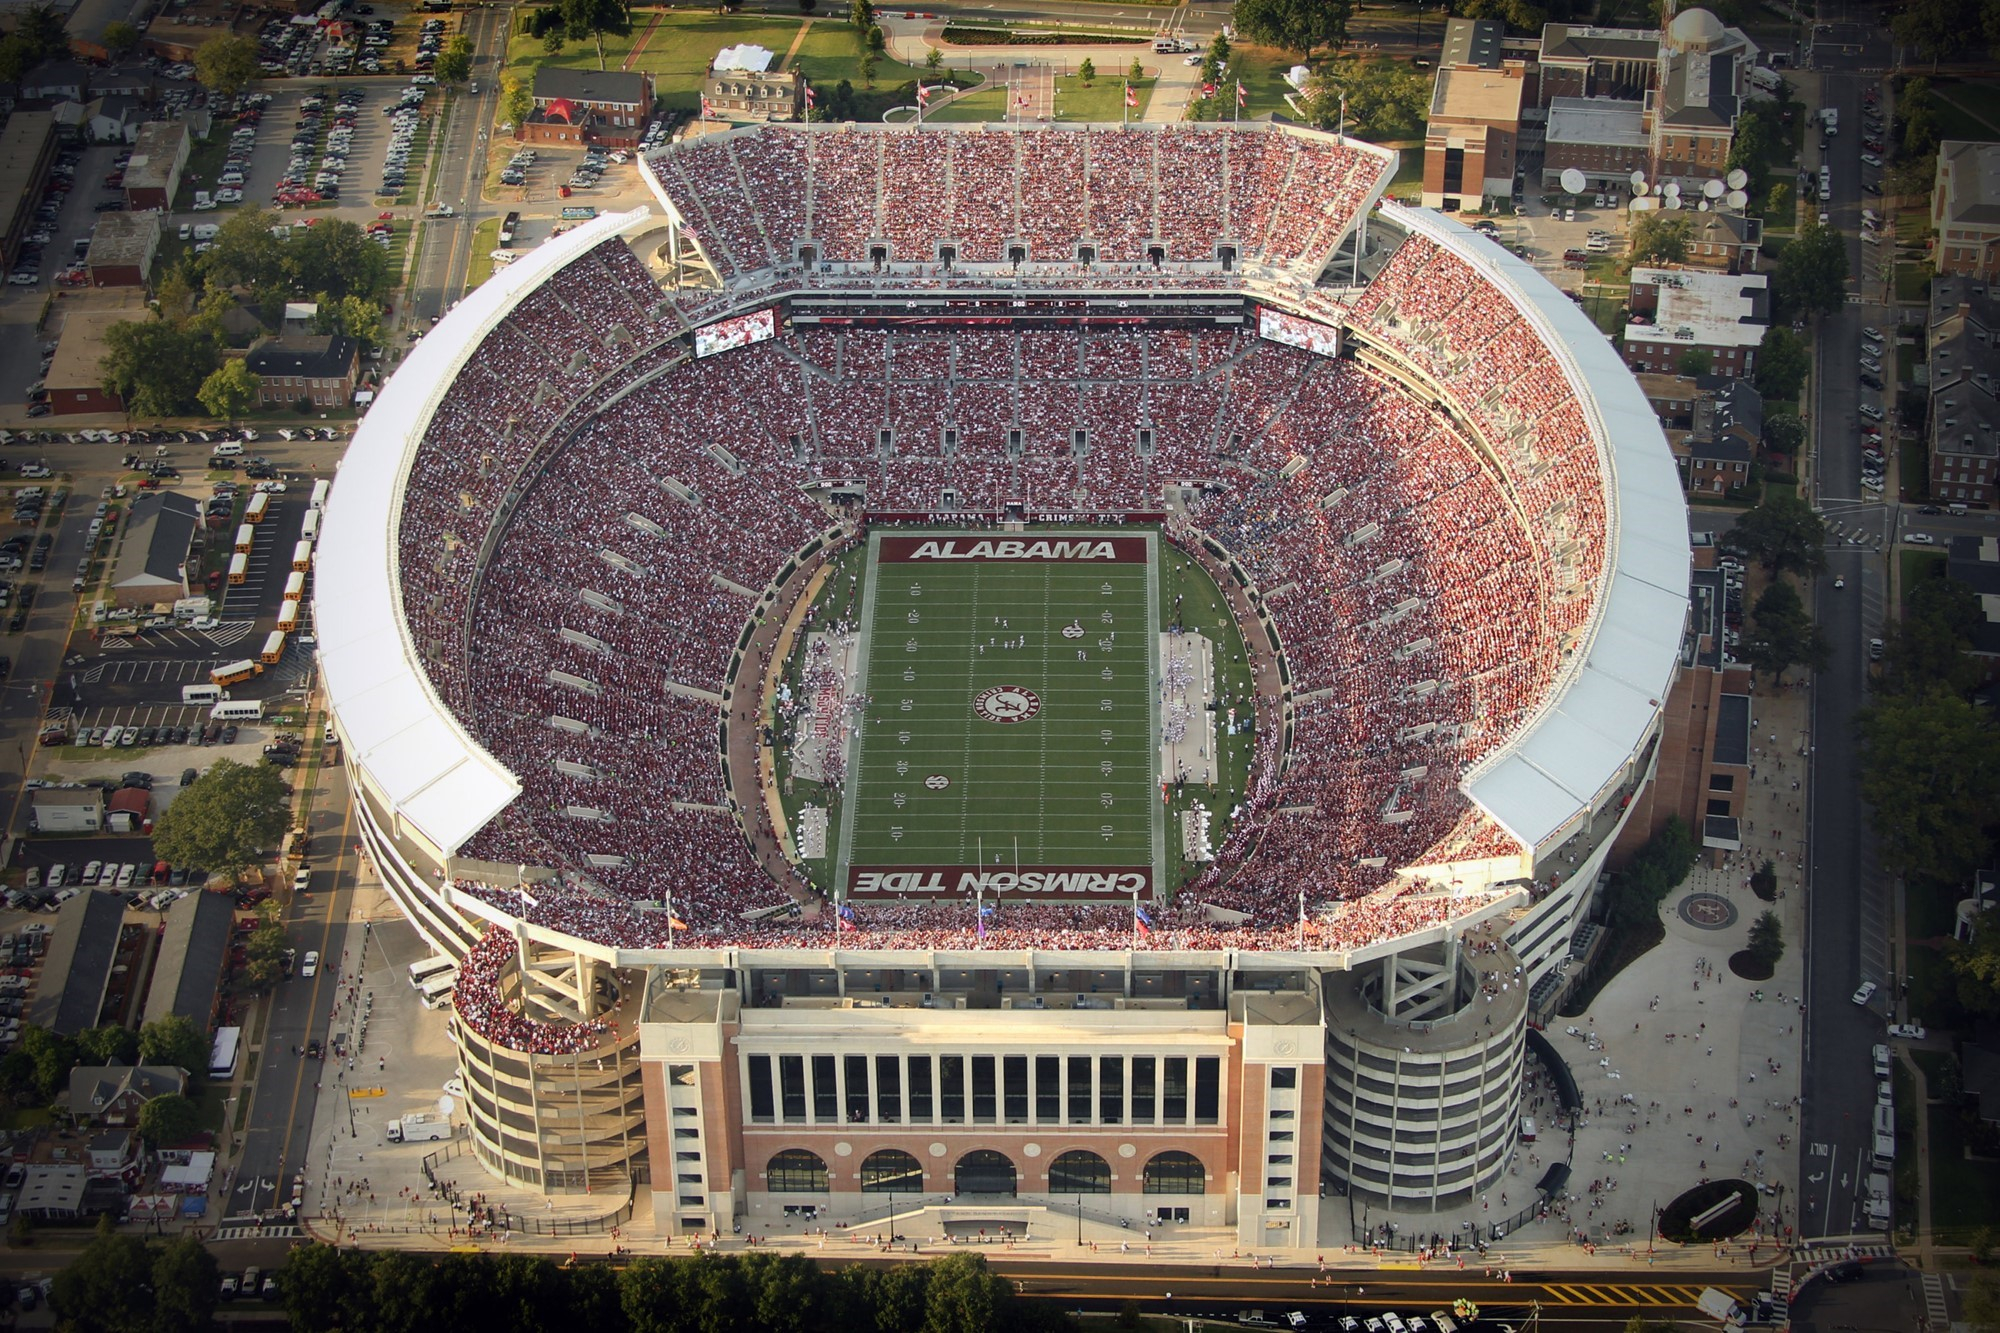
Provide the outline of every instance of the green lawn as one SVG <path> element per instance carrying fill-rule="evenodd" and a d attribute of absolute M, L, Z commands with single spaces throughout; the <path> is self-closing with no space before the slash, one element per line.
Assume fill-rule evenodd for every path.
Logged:
<path fill-rule="evenodd" d="M 850 80 L 858 91 L 863 85 L 859 65 L 864 46 L 859 33 L 845 22 L 819 21 L 812 25 L 790 67 L 801 71 L 812 85 L 823 89 L 835 85 L 842 79 Z M 939 82 L 944 71 L 931 71 L 885 59 L 878 61 L 873 77 L 877 88 L 890 87 L 921 78 L 927 82 Z"/>
<path fill-rule="evenodd" d="M 1922 302 L 1927 299 L 1931 274 L 1928 262 L 1924 260 L 1902 260 L 1897 263 L 1895 284 L 1897 301 L 1902 302 Z"/>
<path fill-rule="evenodd" d="M 1244 44 L 1232 46 L 1231 68 L 1219 93 L 1227 110 L 1228 100 L 1234 97 L 1233 81 L 1240 79 L 1249 97 L 1242 113 L 1247 117 L 1259 117 L 1274 113 L 1297 117 L 1285 99 L 1293 90 L 1282 76 L 1299 62 L 1295 55 L 1269 48 Z"/>
<path fill-rule="evenodd" d="M 658 96 L 666 108 L 691 111 L 698 109 L 700 82 L 715 54 L 724 47 L 746 42 L 763 46 L 784 58 L 803 21 L 795 18 L 725 15 L 704 11 L 676 11 L 660 14 L 655 28 L 652 10 L 635 15 L 631 35 L 605 37 L 604 68 L 622 70 L 636 45 L 640 51 L 630 67 L 652 72 Z M 534 67 L 541 64 L 595 70 L 599 65 L 594 41 L 570 43 L 558 57 L 546 56 L 541 40 L 517 33 L 509 39 L 508 70 L 531 82 Z M 844 24 L 820 23 L 814 27 L 841 27 L 851 34 Z"/>
<path fill-rule="evenodd" d="M 951 123 L 1005 121 L 1009 112 L 1009 89 L 1001 87 L 972 92 L 926 115 L 925 121 Z"/>
<path fill-rule="evenodd" d="M 2000 1197 L 2000 1163 L 1967 1155 L 1965 1133 L 1954 1107 L 1942 1103 L 1932 1105 L 1928 1124 L 1930 1164 L 1928 1187 L 1932 1193 L 1932 1221 L 1935 1238 L 1944 1243 L 1963 1243 L 1974 1229 L 1994 1223 L 1994 1200 Z"/>
<path fill-rule="evenodd" d="M 1936 99 L 1940 139 L 2000 140 L 2000 84 L 1990 80 L 1936 81 L 1932 86 Z"/>
<path fill-rule="evenodd" d="M 1928 498 L 1928 480 L 1927 441 L 1920 437 L 1912 437 L 1899 441 L 1897 455 L 1899 484 L 1902 496 L 1907 501 L 1921 501 Z"/>
<path fill-rule="evenodd" d="M 1056 120 L 1097 123 L 1118 123 L 1127 113 L 1124 106 L 1124 89 L 1126 81 L 1122 75 L 1114 74 L 1108 77 L 1101 71 L 1088 87 L 1076 76 L 1060 75 L 1055 78 Z M 1132 82 L 1138 106 L 1129 112 L 1130 120 L 1142 120 L 1157 80 L 1147 78 Z"/>
<path fill-rule="evenodd" d="M 873 700 L 853 746 L 837 881 L 852 885 L 860 872 L 922 867 L 949 870 L 952 896 L 961 870 L 1156 867 L 1162 842 L 1155 772 L 1156 615 L 1152 604 L 1155 538 L 1124 533 L 1123 560 L 884 559 L 885 547 L 956 539 L 964 549 L 981 536 L 926 530 L 875 535 L 863 611 L 866 694 Z M 1079 541 L 1090 535 L 1065 529 L 1047 539 Z"/>
<path fill-rule="evenodd" d="M 491 276 L 495 267 L 491 254 L 498 246 L 498 236 L 502 218 L 489 218 L 476 225 L 468 267 L 466 285 L 467 291 L 476 288 Z"/>
<path fill-rule="evenodd" d="M 1907 598 L 1909 589 L 1919 582 L 1927 579 L 1943 577 L 1947 557 L 1941 552 L 1930 550 L 1904 549 L 1898 552 L 1902 595 Z"/>

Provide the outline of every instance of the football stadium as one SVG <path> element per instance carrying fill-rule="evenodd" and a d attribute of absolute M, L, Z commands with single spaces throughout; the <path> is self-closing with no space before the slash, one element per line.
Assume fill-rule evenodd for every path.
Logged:
<path fill-rule="evenodd" d="M 764 1227 L 784 1217 L 942 1234 L 1120 1223 L 1228 1228 L 1252 1246 L 1339 1244 L 1356 1201 L 1420 1210 L 1459 1205 L 1505 1174 L 1518 1149 L 1528 1028 L 1551 1012 L 1607 850 L 1652 768 L 1685 623 L 1690 551 L 1682 494 L 1657 420 L 1606 338 L 1529 264 L 1445 216 L 1387 202 L 1394 152 L 1280 122 L 1159 126 L 755 126 L 688 140 L 642 159 L 657 206 L 588 220 L 493 276 L 415 347 L 358 430 L 329 501 L 315 590 L 323 672 L 370 866 L 429 945 L 457 965 L 449 1012 L 466 1088 L 466 1151 L 498 1177 L 545 1191 L 630 1196 L 667 1234 Z"/>

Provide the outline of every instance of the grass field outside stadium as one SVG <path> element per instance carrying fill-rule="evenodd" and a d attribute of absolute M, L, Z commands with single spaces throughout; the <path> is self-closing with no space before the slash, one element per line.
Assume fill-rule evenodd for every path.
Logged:
<path fill-rule="evenodd" d="M 1061 532 L 1008 539 L 985 533 L 874 534 L 870 540 L 868 581 L 862 598 L 860 675 L 868 701 L 851 741 L 837 881 L 858 905 L 883 892 L 956 893 L 963 874 L 1136 872 L 1149 899 L 1162 866 L 1165 822 L 1157 785 L 1157 534 L 1129 530 L 1118 533 Z"/>

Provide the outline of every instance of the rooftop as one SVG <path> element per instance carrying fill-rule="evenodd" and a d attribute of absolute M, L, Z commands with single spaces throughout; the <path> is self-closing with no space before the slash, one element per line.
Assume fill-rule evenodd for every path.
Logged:
<path fill-rule="evenodd" d="M 87 261 L 91 266 L 145 266 L 158 250 L 162 228 L 161 215 L 151 211 L 138 212 L 111 212 L 99 216 L 91 235 Z"/>
<path fill-rule="evenodd" d="M 1659 45 L 1659 35 L 1656 30 L 1607 28 L 1563 23 L 1549 23 L 1544 26 L 1540 56 L 1543 62 L 1574 63 L 1608 59 L 1614 60 L 1651 61 L 1656 57 Z"/>
<path fill-rule="evenodd" d="M 543 64 L 536 69 L 532 95 L 540 102 L 560 99 L 597 104 L 635 105 L 644 100 L 648 83 L 644 72 L 603 71 L 559 67 Z"/>
<path fill-rule="evenodd" d="M 193 535 L 200 526 L 200 507 L 194 499 L 174 492 L 152 491 L 141 493 L 133 502 L 112 575 L 113 587 L 135 586 L 147 583 L 182 585 Z"/>
<path fill-rule="evenodd" d="M 343 335 L 273 338 L 251 349 L 246 358 L 249 371 L 260 376 L 283 376 L 313 379 L 337 379 L 348 373 L 353 366 L 358 349 L 354 340 Z"/>
<path fill-rule="evenodd" d="M 146 320 L 149 316 L 137 289 L 126 289 L 121 293 L 94 293 L 89 306 L 68 303 L 55 355 L 45 379 L 49 390 L 99 388 L 103 378 L 100 363 L 105 353 L 105 335 L 113 324 Z"/>
<path fill-rule="evenodd" d="M 1741 105 L 1735 90 L 1736 53 L 1701 51 L 1676 52 L 1669 56 L 1658 104 L 1659 123 L 1693 129 L 1722 129 L 1732 127 Z"/>
<path fill-rule="evenodd" d="M 2000 143 L 1947 140 L 1940 144 L 1937 159 L 1937 187 L 1940 217 L 1943 224 L 2000 226 Z"/>
<path fill-rule="evenodd" d="M 1578 98 L 1558 97 L 1551 100 L 1546 129 L 1546 141 L 1551 144 L 1566 143 L 1643 148 L 1649 143 L 1643 123 L 1643 105 L 1637 101 L 1600 97 Z"/>
<path fill-rule="evenodd" d="M 1475 66 L 1492 69 L 1500 67 L 1503 57 L 1504 23 L 1489 19 L 1453 18 L 1447 21 L 1443 48 L 1439 63 L 1443 67 Z"/>
<path fill-rule="evenodd" d="M 1526 82 L 1520 69 L 1492 69 L 1473 66 L 1441 67 L 1438 72 L 1430 112 L 1431 118 L 1511 126 L 1518 124 Z"/>
<path fill-rule="evenodd" d="M 185 148 L 188 132 L 186 125 L 177 121 L 151 122 L 140 127 L 125 174 L 125 188 L 128 192 L 138 189 L 167 189 L 171 183 L 170 177 Z"/>
<path fill-rule="evenodd" d="M 772 69 L 775 58 L 773 52 L 761 46 L 746 43 L 722 49 L 717 55 L 711 67 L 713 72 L 734 72 L 761 73 Z"/>
<path fill-rule="evenodd" d="M 1972 649 L 1980 654 L 2000 656 L 2000 537 L 1975 535 L 1959 535 L 1951 538 L 1948 550 L 1947 576 L 1968 586 L 1977 597 L 1983 619 L 1973 628 Z M 2000 1118 L 2000 1101 L 1982 1108 L 1990 1118 Z"/>
<path fill-rule="evenodd" d="M 1632 286 L 1652 285 L 1658 288 L 1658 306 L 1652 324 L 1628 324 L 1624 337 L 1655 341 L 1673 339 L 1708 347 L 1755 347 L 1762 342 L 1769 318 L 1768 279 L 1763 275 L 1733 275 L 1692 270 L 1640 267 L 1631 271 Z"/>
<path fill-rule="evenodd" d="M 0 132 L 0 235 L 14 235 L 19 214 L 35 206 L 39 182 L 37 171 L 56 124 L 53 111 L 16 111 L 6 121 Z"/>

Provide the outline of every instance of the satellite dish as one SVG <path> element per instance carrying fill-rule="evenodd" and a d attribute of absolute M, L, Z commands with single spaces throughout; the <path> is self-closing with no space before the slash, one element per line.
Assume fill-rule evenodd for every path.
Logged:
<path fill-rule="evenodd" d="M 1635 193 L 1646 193 L 1646 177 L 1643 170 L 1634 170 L 1629 178 Z"/>
<path fill-rule="evenodd" d="M 1727 195 L 1725 201 L 1728 207 L 1733 210 L 1742 210 L 1747 207 L 1748 197 L 1747 192 L 1739 187 L 1731 190 Z"/>
<path fill-rule="evenodd" d="M 1704 196 L 1710 199 L 1720 198 L 1725 192 L 1723 181 L 1712 179 L 1704 182 L 1702 189 Z"/>
<path fill-rule="evenodd" d="M 1579 169 L 1572 167 L 1563 170 L 1559 179 L 1561 187 L 1567 194 L 1581 194 L 1585 189 L 1587 184 L 1585 174 Z"/>
<path fill-rule="evenodd" d="M 455 1109 L 455 1099 L 446 1093 L 438 1099 L 437 1108 L 440 1113 L 447 1116 L 451 1115 Z"/>
<path fill-rule="evenodd" d="M 1725 179 L 1728 188 L 1732 190 L 1743 190 L 1747 185 L 1749 177 L 1746 170 L 1740 168 L 1730 169 Z"/>
<path fill-rule="evenodd" d="M 1711 210 L 1711 201 L 1705 198 L 1697 202 L 1699 210 L 1705 212 Z"/>
<path fill-rule="evenodd" d="M 1652 197 L 1636 197 L 1628 204 L 1631 212 L 1644 212 L 1651 211 L 1659 206 L 1659 201 Z"/>
<path fill-rule="evenodd" d="M 1678 210 L 1683 206 L 1683 202 L 1679 195 L 1678 194 L 1667 197 L 1664 203 L 1664 207 L 1669 210 Z"/>
<path fill-rule="evenodd" d="M 1679 183 L 1674 181 L 1669 181 L 1660 187 L 1661 193 L 1670 198 L 1678 198 L 1681 193 L 1681 187 Z"/>

